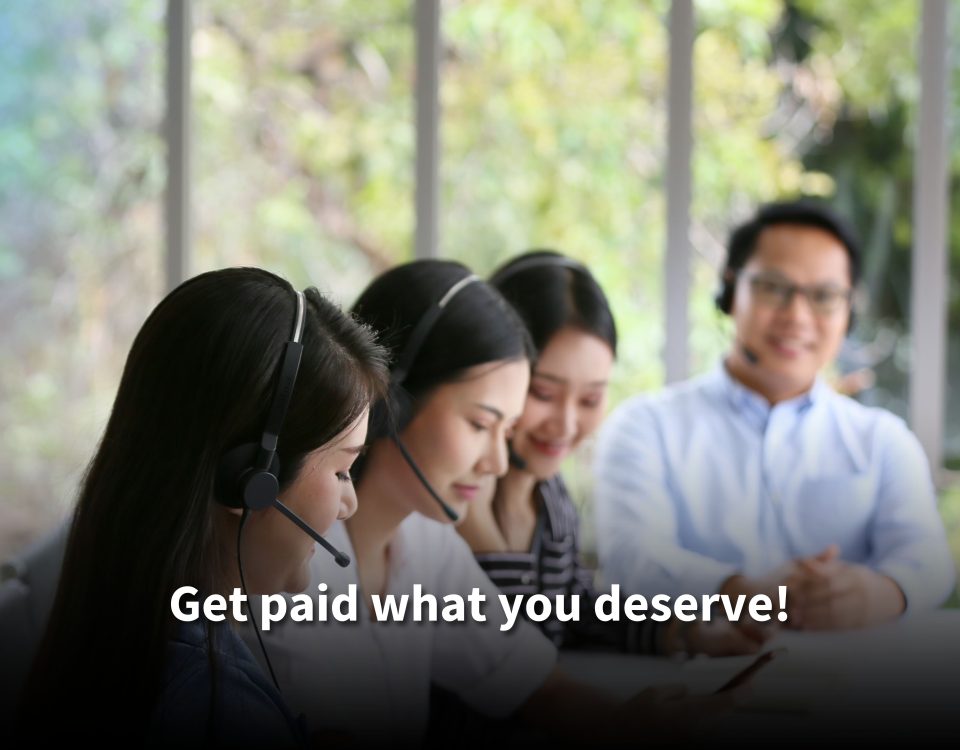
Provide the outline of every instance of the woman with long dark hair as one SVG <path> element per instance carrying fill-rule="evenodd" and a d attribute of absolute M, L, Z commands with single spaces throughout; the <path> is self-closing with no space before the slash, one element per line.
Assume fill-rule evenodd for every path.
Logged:
<path fill-rule="evenodd" d="M 427 728 L 431 685 L 447 690 L 480 714 L 494 718 L 518 715 L 545 731 L 582 740 L 640 736 L 659 717 L 695 714 L 701 707 L 725 704 L 730 696 L 659 704 L 660 692 L 646 693 L 624 704 L 565 677 L 556 668 L 556 649 L 537 629 L 522 619 L 509 625 L 497 599 L 498 592 L 451 525 L 465 517 L 489 484 L 508 470 L 507 439 L 523 410 L 533 350 L 522 322 L 498 292 L 457 263 L 432 260 L 406 264 L 382 274 L 360 295 L 353 312 L 377 331 L 392 353 L 390 394 L 372 410 L 369 450 L 355 470 L 360 508 L 352 518 L 331 528 L 330 540 L 353 556 L 357 566 L 338 570 L 326 557 L 312 560 L 313 584 L 322 585 L 327 596 L 361 592 L 358 622 L 282 626 L 268 634 L 292 704 L 331 729 L 364 741 L 399 745 L 420 744 Z M 466 611 L 458 621 L 444 621 L 449 594 L 465 600 L 473 592 L 485 596 L 482 622 Z M 401 622 L 379 622 L 376 614 L 390 595 L 409 599 Z M 435 598 L 434 612 L 417 612 L 417 594 Z"/>
<path fill-rule="evenodd" d="M 300 294 L 281 278 L 262 270 L 238 268 L 205 273 L 180 285 L 155 308 L 136 337 L 126 363 L 109 422 L 80 490 L 53 610 L 21 702 L 19 732 L 25 736 L 65 735 L 177 744 L 298 744 L 303 731 L 228 622 L 180 622 L 173 617 L 171 596 L 182 586 L 196 588 L 196 599 L 244 588 L 248 594 L 303 590 L 316 544 L 284 514 L 295 514 L 320 534 L 356 508 L 348 470 L 364 442 L 368 409 L 386 385 L 384 356 L 368 328 L 358 324 L 311 288 Z"/>
<path fill-rule="evenodd" d="M 742 630 L 722 624 L 633 622 L 629 620 L 602 622 L 595 617 L 594 572 L 580 562 L 578 512 L 560 473 L 561 463 L 598 429 L 606 411 L 608 386 L 617 350 L 617 331 L 608 300 L 590 271 L 580 263 L 552 250 L 533 250 L 511 259 L 492 274 L 490 283 L 502 293 L 524 321 L 538 352 L 524 409 L 511 440 L 511 466 L 492 491 L 479 500 L 458 530 L 470 545 L 482 567 L 503 592 L 510 595 L 580 596 L 583 615 L 579 620 L 562 622 L 555 616 L 538 624 L 559 648 L 597 648 L 649 654 L 696 653 L 723 655 L 757 652 L 765 633 L 746 624 Z"/>

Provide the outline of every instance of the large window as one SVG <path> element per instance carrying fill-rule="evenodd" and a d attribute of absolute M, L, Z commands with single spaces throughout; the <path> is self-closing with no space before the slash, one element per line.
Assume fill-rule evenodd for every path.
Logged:
<path fill-rule="evenodd" d="M 873 384 L 855 394 L 863 401 L 887 407 L 905 417 L 910 370 L 907 320 L 909 313 L 913 150 L 918 82 L 915 54 L 919 4 L 914 0 L 852 4 L 802 0 L 782 4 L 757 4 L 753 9 L 710 2 L 697 3 L 701 28 L 696 47 L 696 155 L 693 239 L 700 260 L 695 275 L 693 342 L 697 364 L 714 359 L 717 353 L 708 332 L 717 325 L 711 297 L 729 228 L 753 211 L 757 201 L 811 196 L 826 199 L 853 223 L 862 240 L 864 255 L 863 297 L 857 301 L 857 324 L 840 358 L 836 377 L 864 368 L 872 372 Z M 724 104 L 711 107 L 711 96 Z"/>
<path fill-rule="evenodd" d="M 690 344 L 692 373 L 698 373 L 714 367 L 729 343 L 730 327 L 726 318 L 717 312 L 714 303 L 729 228 L 754 210 L 758 203 L 800 190 L 802 167 L 775 115 L 783 94 L 776 57 L 774 34 L 782 20 L 782 3 L 744 3 L 696 2 L 695 6 L 697 31 L 693 51 L 693 180 L 690 235 L 693 256 L 690 301 Z"/>
<path fill-rule="evenodd" d="M 195 272 L 229 265 L 256 264 L 272 269 L 300 285 L 312 284 L 348 305 L 372 275 L 411 255 L 413 231 L 413 33 L 407 0 L 373 2 L 226 0 L 197 1 L 193 41 L 195 126 Z"/>
<path fill-rule="evenodd" d="M 661 188 L 665 146 L 666 51 L 665 2 L 626 0 L 602 3 L 503 1 L 489 3 L 445 2 L 442 6 L 443 72 L 441 94 L 442 132 L 440 249 L 443 255 L 464 261 L 485 274 L 507 257 L 532 247 L 550 247 L 588 261 L 612 299 L 623 337 L 617 374 L 618 393 L 653 387 L 661 381 L 661 268 L 666 212 Z"/>
<path fill-rule="evenodd" d="M 64 3 L 0 4 L 0 304 L 4 363 L 1 369 L 0 558 L 64 513 L 105 422 L 125 355 L 140 323 L 162 293 L 163 89 L 165 0 Z M 668 135 L 670 0 L 483 0 L 440 0 L 439 253 L 486 274 L 505 258 L 530 247 L 553 247 L 588 262 L 611 298 L 621 336 L 612 401 L 663 384 Z M 921 0 L 865 0 L 852 4 L 819 0 L 695 0 L 689 350 L 692 375 L 713 367 L 729 342 L 729 325 L 712 304 L 728 231 L 763 201 L 805 195 L 823 197 L 852 219 L 862 238 L 866 257 L 858 322 L 833 376 L 864 368 L 874 375 L 856 397 L 907 417 L 910 375 L 910 308 L 915 150 L 920 93 L 917 47 Z M 374 274 L 414 255 L 416 39 L 413 0 L 192 0 L 192 273 L 248 263 L 273 269 L 301 287 L 311 283 L 347 306 Z M 960 306 L 951 299 L 945 447 L 948 467 L 960 464 L 960 348 Z M 570 485 L 583 502 L 591 497 L 587 450 L 569 466 Z M 948 492 L 942 509 L 960 552 L 960 491 Z M 959 209 L 951 214 L 951 251 L 960 259 Z M 960 137 L 953 136 L 951 173 L 960 173 Z"/>
<path fill-rule="evenodd" d="M 163 1 L 66 3 L 40 0 L 31 3 L 0 3 L 0 235 L 0 348 L 3 352 L 0 386 L 0 556 L 5 556 L 63 516 L 72 503 L 79 479 L 105 424 L 123 363 L 136 331 L 161 293 L 162 246 L 159 209 L 163 185 L 162 98 Z"/>

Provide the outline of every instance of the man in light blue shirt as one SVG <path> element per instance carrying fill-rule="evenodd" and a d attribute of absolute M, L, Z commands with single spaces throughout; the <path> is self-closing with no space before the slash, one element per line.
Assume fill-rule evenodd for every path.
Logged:
<path fill-rule="evenodd" d="M 821 370 L 835 358 L 850 323 L 852 291 L 859 277 L 860 257 L 851 233 L 837 217 L 815 204 L 795 203 L 769 205 L 733 233 L 717 306 L 734 319 L 735 337 L 729 354 L 714 371 L 653 396 L 630 399 L 615 412 L 600 433 L 596 462 L 597 543 L 606 580 L 639 593 L 688 593 L 767 594 L 777 603 L 777 586 L 788 585 L 789 626 L 812 629 L 861 627 L 940 605 L 954 587 L 955 571 L 937 505 L 928 463 L 919 443 L 901 419 L 882 409 L 866 407 L 835 392 L 818 377 Z"/>

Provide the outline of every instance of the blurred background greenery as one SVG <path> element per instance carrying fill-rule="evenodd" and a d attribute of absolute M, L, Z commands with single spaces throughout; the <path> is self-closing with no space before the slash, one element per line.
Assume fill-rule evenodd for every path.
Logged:
<path fill-rule="evenodd" d="M 0 557 L 7 557 L 66 513 L 105 422 L 126 352 L 139 325 L 162 294 L 164 1 L 160 0 L 0 1 L 0 302 L 3 362 L 0 368 Z M 591 266 L 612 299 L 623 342 L 612 399 L 661 386 L 668 0 L 443 0 L 442 14 L 440 253 L 486 272 L 507 257 L 533 245 L 559 248 Z M 347 306 L 375 272 L 413 256 L 413 84 L 415 48 L 410 0 L 194 0 L 194 272 L 238 263 L 265 266 L 301 285 L 314 284 Z M 713 309 L 712 298 L 727 232 L 762 200 L 807 195 L 824 196 L 855 222 L 867 250 L 864 288 L 857 327 L 837 363 L 838 374 L 869 366 L 877 382 L 857 398 L 907 415 L 912 177 L 918 94 L 916 39 L 921 0 L 697 0 L 694 75 L 692 361 L 695 372 L 709 368 L 723 350 L 730 330 Z M 960 381 L 960 302 L 955 291 L 960 250 L 960 210 L 951 224 L 949 384 Z M 945 441 L 948 468 L 960 464 L 960 397 L 948 395 Z M 945 474 L 942 510 L 960 561 L 960 491 Z M 570 465 L 571 479 L 586 510 L 589 504 L 588 449 Z M 952 181 L 960 174 L 960 139 L 952 143 Z"/>

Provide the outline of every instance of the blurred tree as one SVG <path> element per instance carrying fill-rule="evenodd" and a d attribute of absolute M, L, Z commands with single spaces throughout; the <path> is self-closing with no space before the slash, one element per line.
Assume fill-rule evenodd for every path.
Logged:
<path fill-rule="evenodd" d="M 158 199 L 162 184 L 162 0 L 83 3 L 76 6 L 38 0 L 27 14 L 11 3 L 0 4 L 0 236 L 0 309 L 4 314 L 0 407 L 3 419 L 0 514 L 14 507 L 64 507 L 105 420 L 124 354 L 138 325 L 161 292 Z M 611 298 L 624 339 L 613 398 L 660 385 L 668 0 L 443 0 L 441 251 L 485 273 L 504 258 L 531 246 L 554 246 L 590 264 Z M 234 264 L 263 264 L 301 285 L 312 283 L 348 305 L 373 274 L 412 255 L 414 41 L 410 0 L 351 3 L 344 0 L 196 0 L 194 57 L 196 271 Z M 711 367 L 726 344 L 726 328 L 712 308 L 712 295 L 728 229 L 764 200 L 801 195 L 823 195 L 853 217 L 870 250 L 865 276 L 872 302 L 846 364 L 868 355 L 877 361 L 878 386 L 866 396 L 901 411 L 907 365 L 901 343 L 908 302 L 913 123 L 918 95 L 914 47 L 919 1 L 829 3 L 824 0 L 697 0 L 694 97 L 692 353 L 695 370 Z"/>
<path fill-rule="evenodd" d="M 79 4 L 39 0 L 30 4 L 0 3 L 0 220 L 0 306 L 3 365 L 0 369 L 0 530 L 0 554 L 18 546 L 66 509 L 104 423 L 125 355 L 134 334 L 159 293 L 161 262 L 157 200 L 163 184 L 160 132 L 163 2 L 95 1 Z"/>
<path fill-rule="evenodd" d="M 864 305 L 853 339 L 862 343 L 848 348 L 846 365 L 852 368 L 868 365 L 876 372 L 876 386 L 861 397 L 905 415 L 909 368 L 907 328 L 910 288 L 912 189 L 916 108 L 919 93 L 916 56 L 919 3 L 912 0 L 839 4 L 815 0 L 798 0 L 788 4 L 774 35 L 775 60 L 782 81 L 780 105 L 772 123 L 781 137 L 789 138 L 807 171 L 829 174 L 832 184 L 829 197 L 834 205 L 854 222 L 864 244 Z"/>
<path fill-rule="evenodd" d="M 409 256 L 412 241 L 413 149 L 412 93 L 413 41 L 408 0 L 382 0 L 376 3 L 208 0 L 197 4 L 194 39 L 196 130 L 196 270 L 247 263 L 268 266 L 299 284 L 314 284 L 348 305 L 372 275 Z"/>

